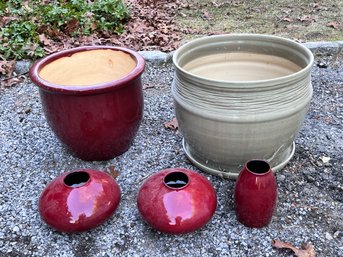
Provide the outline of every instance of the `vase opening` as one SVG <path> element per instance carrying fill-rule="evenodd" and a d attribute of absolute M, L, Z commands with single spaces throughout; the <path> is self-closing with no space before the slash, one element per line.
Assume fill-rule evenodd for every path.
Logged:
<path fill-rule="evenodd" d="M 246 166 L 248 170 L 254 173 L 259 174 L 263 174 L 267 173 L 270 169 L 270 165 L 265 161 L 261 160 L 251 160 L 253 161 L 249 161 Z"/>
<path fill-rule="evenodd" d="M 185 173 L 181 172 L 171 172 L 164 177 L 164 184 L 168 187 L 172 189 L 179 189 L 183 188 L 187 186 L 189 182 L 189 178 Z"/>
<path fill-rule="evenodd" d="M 78 187 L 82 186 L 88 182 L 90 177 L 88 173 L 84 171 L 78 171 L 68 174 L 64 179 L 64 184 L 70 187 Z"/>

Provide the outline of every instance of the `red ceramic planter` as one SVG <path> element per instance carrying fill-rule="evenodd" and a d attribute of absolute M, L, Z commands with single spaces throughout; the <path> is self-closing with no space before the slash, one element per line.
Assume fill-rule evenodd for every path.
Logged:
<path fill-rule="evenodd" d="M 216 192 L 210 182 L 203 176 L 193 171 L 180 168 L 171 168 L 159 172 L 153 175 L 145 181 L 138 193 L 137 204 L 139 211 L 146 222 L 155 229 L 165 233 L 176 234 L 180 234 L 192 232 L 205 225 L 211 218 L 216 210 L 217 202 Z"/>
<path fill-rule="evenodd" d="M 277 197 L 277 184 L 273 173 L 268 163 L 262 160 L 252 160 L 247 162 L 240 173 L 236 183 L 234 197 L 237 220 L 246 226 L 251 227 L 258 228 L 266 226 L 270 223 L 276 205 Z"/>
<path fill-rule="evenodd" d="M 49 183 L 42 193 L 39 200 L 39 210 L 42 220 L 55 229 L 62 232 L 72 233 L 85 231 L 97 227 L 111 217 L 118 206 L 120 201 L 120 188 L 114 179 L 108 174 L 102 171 L 90 170 L 78 170 L 76 171 L 66 172 Z"/>
<path fill-rule="evenodd" d="M 30 79 L 38 86 L 42 104 L 47 121 L 55 134 L 77 157 L 87 161 L 97 161 L 110 159 L 123 153 L 129 148 L 133 141 L 140 124 L 143 112 L 143 97 L 141 81 L 141 75 L 144 69 L 144 59 L 137 53 L 131 50 L 125 48 L 105 46 L 86 46 L 63 51 L 48 56 L 36 62 L 30 69 Z M 44 66 L 60 58 L 70 56 L 75 53 L 92 50 L 98 50 L 100 49 L 107 49 L 124 52 L 128 54 L 135 60 L 136 64 L 135 68 L 123 78 L 105 83 L 83 86 L 66 86 L 54 84 L 43 79 L 38 75 Z"/>

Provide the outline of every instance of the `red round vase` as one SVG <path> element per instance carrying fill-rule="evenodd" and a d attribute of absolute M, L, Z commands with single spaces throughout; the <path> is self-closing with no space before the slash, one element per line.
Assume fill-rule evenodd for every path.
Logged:
<path fill-rule="evenodd" d="M 120 188 L 114 179 L 107 173 L 100 171 L 83 169 L 85 170 L 78 170 L 65 173 L 51 181 L 43 191 L 39 200 L 39 210 L 42 220 L 55 229 L 62 232 L 72 233 L 85 231 L 97 227 L 112 216 L 119 204 L 120 200 Z"/>
<path fill-rule="evenodd" d="M 143 57 L 136 52 L 125 48 L 106 46 L 84 46 L 55 53 L 37 61 L 30 69 L 30 78 L 39 88 L 41 101 L 47 122 L 59 140 L 73 153 L 78 157 L 87 161 L 97 161 L 110 159 L 123 153 L 128 150 L 133 141 L 142 119 L 143 111 L 143 97 L 141 81 L 141 75 L 144 70 L 145 63 Z M 43 79 L 38 75 L 44 66 L 60 58 L 67 57 L 79 52 L 104 49 L 123 52 L 129 54 L 136 63 L 135 68 L 128 74 L 122 78 L 108 82 L 93 85 L 81 86 L 67 86 L 54 84 Z"/>
<path fill-rule="evenodd" d="M 152 227 L 161 232 L 173 234 L 180 234 L 192 232 L 205 225 L 211 218 L 216 210 L 217 202 L 216 192 L 210 182 L 203 176 L 193 171 L 181 168 L 171 168 L 159 172 L 153 175 L 145 181 L 139 191 L 137 201 L 138 209 L 145 221 Z"/>
<path fill-rule="evenodd" d="M 260 228 L 268 225 L 272 218 L 273 213 L 276 206 L 277 196 L 277 184 L 273 173 L 268 163 L 262 160 L 251 160 L 246 163 L 239 175 L 236 183 L 234 195 L 236 216 L 239 222 L 248 227 Z"/>

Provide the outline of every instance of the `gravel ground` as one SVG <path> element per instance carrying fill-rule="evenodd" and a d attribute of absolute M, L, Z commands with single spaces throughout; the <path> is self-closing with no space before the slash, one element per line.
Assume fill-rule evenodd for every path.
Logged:
<path fill-rule="evenodd" d="M 50 130 L 43 116 L 37 89 L 30 81 L 0 92 L 0 168 L 0 256 L 76 256 L 270 256 L 294 256 L 290 250 L 273 248 L 271 242 L 274 239 L 290 242 L 297 247 L 309 242 L 313 244 L 318 256 L 343 256 L 343 134 L 343 58 L 320 57 L 317 61 L 321 65 L 313 67 L 313 78 L 314 96 L 306 121 L 296 141 L 296 151 L 294 157 L 284 169 L 277 173 L 279 196 L 277 210 L 270 225 L 261 229 L 253 229 L 247 228 L 237 222 L 235 217 L 232 198 L 235 180 L 228 180 L 202 173 L 213 183 L 218 195 L 218 207 L 211 221 L 203 228 L 193 233 L 178 236 L 159 233 L 148 227 L 140 217 L 136 205 L 136 197 L 140 186 L 148 175 L 162 169 L 172 167 L 183 167 L 197 170 L 186 158 L 181 146 L 182 136 L 174 131 L 165 129 L 163 124 L 174 117 L 170 88 L 174 71 L 171 65 L 148 67 L 144 76 L 145 112 L 143 121 L 133 146 L 124 154 L 112 160 L 104 162 L 85 162 L 73 157 L 57 140 Z M 41 192 L 48 182 L 65 171 L 80 168 L 93 168 L 102 170 L 113 165 L 121 172 L 117 179 L 122 191 L 122 199 L 119 207 L 111 219 L 101 226 L 91 231 L 78 234 L 62 234 L 51 229 L 40 220 L 37 204 Z"/>

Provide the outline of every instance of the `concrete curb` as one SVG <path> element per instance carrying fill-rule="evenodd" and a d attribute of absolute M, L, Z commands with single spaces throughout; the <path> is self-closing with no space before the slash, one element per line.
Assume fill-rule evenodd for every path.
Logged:
<path fill-rule="evenodd" d="M 335 55 L 338 55 L 341 51 L 343 47 L 343 41 L 329 42 L 325 42 L 321 41 L 323 42 L 311 42 L 303 43 L 304 47 L 305 46 L 312 51 L 315 56 Z"/>
<path fill-rule="evenodd" d="M 302 44 L 311 50 L 315 56 L 323 56 L 332 55 L 337 56 L 342 51 L 343 47 L 343 41 L 338 41 L 334 42 L 308 42 Z M 172 58 L 175 51 L 167 53 L 160 51 L 138 51 L 144 58 L 147 62 L 153 65 L 157 66 L 166 64 L 172 62 Z M 27 60 L 17 61 L 15 71 L 18 74 L 23 74 L 28 72 L 32 62 Z"/>
<path fill-rule="evenodd" d="M 154 65 L 162 65 L 166 63 L 172 62 L 172 58 L 175 51 L 174 51 L 167 53 L 159 51 L 139 51 L 139 55 L 140 53 L 146 61 Z"/>

